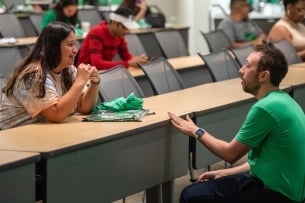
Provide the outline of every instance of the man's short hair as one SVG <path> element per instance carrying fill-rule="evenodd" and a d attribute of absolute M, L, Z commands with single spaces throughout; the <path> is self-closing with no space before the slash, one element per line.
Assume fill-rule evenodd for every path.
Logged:
<path fill-rule="evenodd" d="M 257 67 L 259 72 L 261 71 L 268 70 L 270 73 L 270 82 L 275 86 L 279 86 L 280 83 L 287 73 L 288 71 L 288 65 L 285 57 L 281 50 L 280 50 L 276 47 L 270 42 L 265 42 L 262 44 L 256 45 L 254 49 L 255 52 L 259 52 L 263 53 L 258 63 L 258 67 Z"/>
<path fill-rule="evenodd" d="M 285 9 L 286 9 L 288 4 L 294 4 L 298 2 L 300 0 L 284 0 L 283 3 Z"/>
<path fill-rule="evenodd" d="M 231 9 L 239 3 L 242 2 L 247 2 L 248 4 L 247 0 L 231 0 L 230 5 L 230 7 Z"/>

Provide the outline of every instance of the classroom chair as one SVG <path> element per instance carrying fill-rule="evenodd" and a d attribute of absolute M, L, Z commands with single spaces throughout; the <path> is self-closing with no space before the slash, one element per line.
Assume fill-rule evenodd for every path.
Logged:
<path fill-rule="evenodd" d="M 0 14 L 0 31 L 1 37 L 6 38 L 12 38 L 10 37 L 19 38 L 26 37 L 25 33 L 21 25 L 21 24 L 15 14 L 11 13 L 2 13 L 4 14 Z"/>
<path fill-rule="evenodd" d="M 156 32 L 154 34 L 161 49 L 165 58 L 171 58 L 175 57 L 188 56 L 189 54 L 186 44 L 183 39 L 180 33 L 176 30 L 170 30 L 166 31 L 162 31 Z"/>
<path fill-rule="evenodd" d="M 20 51 L 17 46 L 13 46 L 9 47 L 0 47 L 0 62 L 1 60 L 0 69 L 0 74 L 6 78 L 12 73 L 17 63 L 19 63 L 22 59 L 23 58 Z"/>
<path fill-rule="evenodd" d="M 3 96 L 3 92 L 1 91 L 2 89 L 5 85 L 7 81 L 5 77 L 4 76 L 0 74 L 0 101 L 2 101 Z"/>
<path fill-rule="evenodd" d="M 227 49 L 221 49 L 223 50 L 216 51 L 212 53 L 205 55 L 200 54 L 202 53 L 198 53 L 198 54 L 201 58 L 208 69 L 214 82 L 233 78 L 238 77 L 240 76 L 239 71 L 240 66 L 237 61 L 233 58 L 232 54 L 229 53 Z"/>
<path fill-rule="evenodd" d="M 210 53 L 221 50 L 222 49 L 229 47 L 231 47 L 231 44 L 229 39 L 225 33 L 221 30 L 214 30 L 216 31 L 211 31 L 206 33 L 202 31 L 200 31 L 201 34 L 205 40 L 208 46 Z"/>
<path fill-rule="evenodd" d="M 81 21 L 85 21 L 90 22 L 90 27 L 92 27 L 100 23 L 102 20 L 103 19 L 100 13 L 95 9 L 79 9 L 78 12 L 78 16 L 80 20 Z"/>
<path fill-rule="evenodd" d="M 240 66 L 241 68 L 246 62 L 246 60 L 248 56 L 254 49 L 255 48 L 251 45 L 247 45 L 249 46 L 245 46 L 240 48 L 228 48 L 227 50 L 231 53 L 232 53 L 234 57 Z"/>
<path fill-rule="evenodd" d="M 142 54 L 147 55 L 147 54 L 141 41 L 140 40 L 138 35 L 136 34 L 127 34 L 126 36 L 125 34 L 125 39 L 127 43 L 129 51 L 133 54 L 133 55 L 138 56 Z"/>
<path fill-rule="evenodd" d="M 298 55 L 295 49 L 290 43 L 283 39 L 283 40 L 278 41 L 274 43 L 275 46 L 280 49 L 286 58 L 288 66 L 289 65 L 290 65 L 298 63 L 302 63 L 302 60 Z"/>
<path fill-rule="evenodd" d="M 29 14 L 29 19 L 32 24 L 34 29 L 35 29 L 35 32 L 37 36 L 40 34 L 41 30 L 41 23 L 43 15 L 44 14 L 31 14 L 30 16 Z"/>
<path fill-rule="evenodd" d="M 164 57 L 159 57 L 146 64 L 138 64 L 140 68 L 141 68 L 148 79 L 150 84 L 151 84 L 154 94 L 157 95 L 174 91 L 180 90 L 185 88 L 185 85 L 182 79 L 178 73 Z"/>
<path fill-rule="evenodd" d="M 129 72 L 126 68 L 121 65 L 118 65 L 114 67 L 113 68 L 99 74 L 100 79 L 99 90 L 99 96 L 101 101 L 110 101 L 116 98 L 121 97 L 127 97 L 130 93 L 134 93 L 136 97 L 143 98 L 145 97 L 143 91 L 135 79 Z"/>

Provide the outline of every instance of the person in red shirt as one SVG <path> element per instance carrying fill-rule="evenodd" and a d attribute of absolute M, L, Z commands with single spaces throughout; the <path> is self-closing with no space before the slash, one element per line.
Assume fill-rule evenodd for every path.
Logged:
<path fill-rule="evenodd" d="M 148 57 L 144 55 L 137 56 L 133 56 L 128 49 L 127 44 L 124 38 L 125 35 L 128 34 L 130 29 L 135 29 L 139 28 L 138 24 L 133 20 L 133 13 L 130 9 L 126 8 L 119 8 L 109 15 L 110 18 L 110 22 L 103 21 L 98 25 L 95 26 L 91 29 L 82 43 L 79 53 L 77 64 L 90 64 L 95 67 L 99 70 L 104 70 L 109 69 L 117 65 L 122 65 L 127 68 L 130 67 L 138 67 L 137 63 L 145 63 L 148 61 Z M 116 55 L 117 53 L 122 60 L 120 61 L 114 61 L 113 59 Z"/>

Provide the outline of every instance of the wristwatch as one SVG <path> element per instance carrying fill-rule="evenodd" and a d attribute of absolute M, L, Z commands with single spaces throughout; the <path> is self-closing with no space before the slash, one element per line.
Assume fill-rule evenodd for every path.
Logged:
<path fill-rule="evenodd" d="M 198 141 L 199 139 L 199 138 L 205 134 L 205 130 L 201 128 L 198 128 L 195 133 L 195 136 L 194 136 Z"/>

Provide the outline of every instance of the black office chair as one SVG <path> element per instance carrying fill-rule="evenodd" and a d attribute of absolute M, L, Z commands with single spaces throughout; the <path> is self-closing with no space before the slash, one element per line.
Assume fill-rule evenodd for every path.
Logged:
<path fill-rule="evenodd" d="M 90 25 L 91 27 L 100 23 L 103 18 L 102 17 L 100 13 L 95 9 L 79 9 L 78 12 L 78 16 L 80 20 L 81 21 L 85 21 L 90 22 Z"/>
<path fill-rule="evenodd" d="M 141 69 L 142 69 L 149 81 L 151 85 L 155 95 L 157 95 L 174 91 L 180 90 L 185 88 L 185 85 L 182 79 L 175 69 L 169 63 L 164 57 L 160 57 L 146 64 L 138 64 Z"/>
<path fill-rule="evenodd" d="M 235 60 L 236 59 L 240 66 L 241 68 L 246 62 L 246 60 L 249 55 L 254 49 L 255 48 L 251 45 L 247 46 L 246 46 L 239 48 L 234 48 L 236 49 L 228 48 L 227 50 L 234 55 Z"/>
<path fill-rule="evenodd" d="M 288 66 L 289 65 L 290 65 L 298 63 L 302 63 L 302 60 L 298 55 L 295 49 L 290 43 L 283 39 L 283 40 L 278 41 L 274 43 L 273 43 L 276 47 L 280 49 L 286 58 Z"/>
<path fill-rule="evenodd" d="M 211 31 L 207 33 L 200 31 L 200 32 L 204 38 L 209 48 L 210 53 L 221 50 L 222 49 L 229 47 L 231 47 L 231 43 L 229 39 L 225 33 L 221 30 L 214 30 L 216 31 Z"/>
<path fill-rule="evenodd" d="M 1 60 L 0 67 L 0 74 L 6 78 L 12 73 L 17 63 L 19 63 L 22 59 L 23 58 L 18 47 L 14 46 L 10 46 L 12 47 L 0 47 L 0 62 Z"/>
<path fill-rule="evenodd" d="M 2 37 L 7 38 L 13 37 L 15 38 L 19 38 L 26 37 L 25 33 L 16 15 L 12 13 L 3 13 L 5 14 L 0 14 L 0 30 Z"/>
<path fill-rule="evenodd" d="M 103 101 L 110 101 L 113 99 L 120 97 L 127 97 L 130 93 L 134 93 L 136 97 L 142 98 L 146 97 L 145 96 L 141 88 L 138 84 L 134 77 L 131 75 L 127 69 L 120 65 L 118 65 L 109 70 L 100 73 L 99 75 L 100 79 L 99 92 L 100 100 Z"/>
<path fill-rule="evenodd" d="M 35 30 L 37 37 L 40 33 L 41 31 L 41 23 L 43 15 L 41 14 L 31 14 L 30 16 L 29 14 L 29 19 L 32 24 L 32 25 Z"/>
<path fill-rule="evenodd" d="M 138 56 L 142 54 L 148 55 L 147 54 L 142 43 L 139 38 L 137 34 L 127 34 L 126 36 L 125 34 L 125 39 L 127 43 L 128 47 L 128 48 L 133 55 Z"/>
<path fill-rule="evenodd" d="M 205 55 L 203 55 L 200 53 L 197 54 L 201 57 L 209 71 L 214 82 L 233 78 L 238 77 L 239 77 L 239 70 L 240 66 L 230 53 L 225 49 L 221 49 L 223 50 L 216 51 L 212 53 Z"/>
<path fill-rule="evenodd" d="M 160 46 L 164 56 L 167 58 L 179 57 L 184 56 L 188 56 L 189 54 L 188 48 L 187 47 L 180 33 L 176 30 L 170 30 L 168 31 L 163 31 L 155 32 L 154 34 L 156 38 L 159 45 Z"/>

